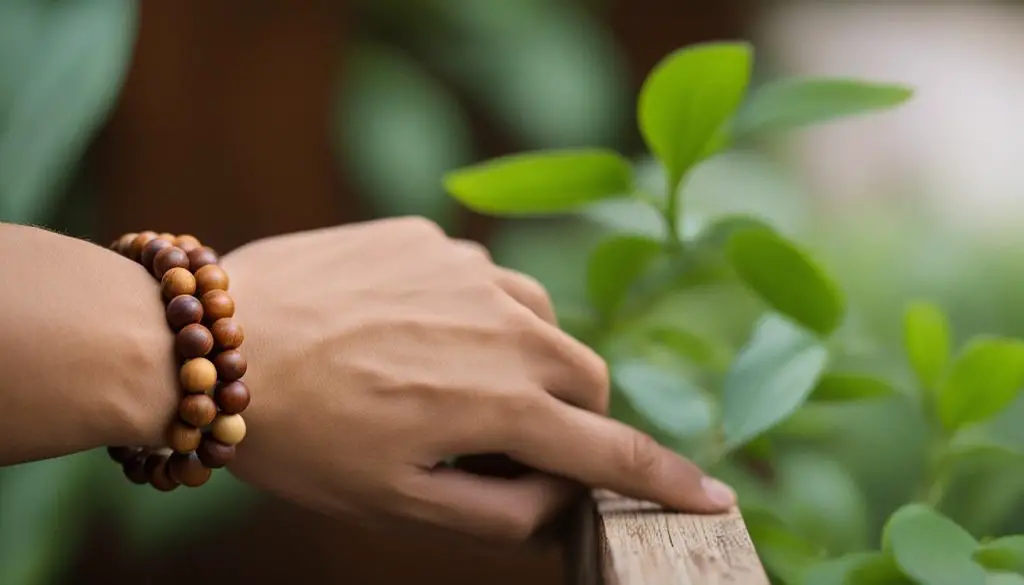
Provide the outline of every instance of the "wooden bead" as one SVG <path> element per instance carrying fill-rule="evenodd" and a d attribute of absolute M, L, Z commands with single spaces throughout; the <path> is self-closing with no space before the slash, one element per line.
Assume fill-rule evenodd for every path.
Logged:
<path fill-rule="evenodd" d="M 205 437 L 200 447 L 196 452 L 201 462 L 207 467 L 215 469 L 223 467 L 228 464 L 235 458 L 236 450 L 235 446 L 223 444 L 211 437 Z"/>
<path fill-rule="evenodd" d="M 207 393 L 213 389 L 217 381 L 217 369 L 211 361 L 205 358 L 200 357 L 186 362 L 181 366 L 179 373 L 180 382 L 185 391 L 191 393 Z"/>
<path fill-rule="evenodd" d="M 167 466 L 171 478 L 183 485 L 187 487 L 198 487 L 206 483 L 211 478 L 212 470 L 204 466 L 195 453 L 184 454 L 176 453 L 170 456 Z"/>
<path fill-rule="evenodd" d="M 174 234 L 168 232 L 164 232 L 157 235 L 157 239 L 163 240 L 169 243 L 174 244 L 177 238 Z"/>
<path fill-rule="evenodd" d="M 241 326 L 235 320 L 228 318 L 216 320 L 212 325 L 210 331 L 217 347 L 223 350 L 235 349 L 241 346 L 244 340 L 244 332 Z"/>
<path fill-rule="evenodd" d="M 203 306 L 198 298 L 188 294 L 174 296 L 168 303 L 166 309 L 166 315 L 169 326 L 176 332 L 188 325 L 201 322 L 203 318 L 204 314 Z"/>
<path fill-rule="evenodd" d="M 239 415 L 218 415 L 211 426 L 211 433 L 214 439 L 226 445 L 236 445 L 242 441 L 246 434 L 246 425 L 244 419 Z"/>
<path fill-rule="evenodd" d="M 182 399 L 179 405 L 178 413 L 180 418 L 185 422 L 194 427 L 202 428 L 212 423 L 218 412 L 217 405 L 213 398 L 205 394 L 190 394 Z"/>
<path fill-rule="evenodd" d="M 204 311 L 205 317 L 208 321 L 213 322 L 222 319 L 234 317 L 235 307 L 233 299 L 226 291 L 220 290 L 212 290 L 205 293 L 201 296 L 201 300 Z"/>
<path fill-rule="evenodd" d="M 207 355 L 213 348 L 215 341 L 214 336 L 209 329 L 202 325 L 197 323 L 193 323 L 184 327 L 175 337 L 175 347 L 181 357 L 188 358 L 195 358 Z"/>
<path fill-rule="evenodd" d="M 219 406 L 223 414 L 238 414 L 242 412 L 249 406 L 251 397 L 250 392 L 246 385 L 240 380 L 236 380 L 219 386 L 215 391 L 214 396 L 217 406 Z"/>
<path fill-rule="evenodd" d="M 197 290 L 200 296 L 211 290 L 228 290 L 229 282 L 228 276 L 225 271 L 216 265 L 211 264 L 202 267 L 194 272 L 197 285 Z"/>
<path fill-rule="evenodd" d="M 138 235 L 137 233 L 129 233 L 122 236 L 117 242 L 116 252 L 124 256 L 129 256 L 132 244 Z"/>
<path fill-rule="evenodd" d="M 116 447 L 108 447 L 107 450 L 108 456 L 114 461 L 120 463 L 124 463 L 138 456 L 141 452 L 141 448 L 135 447 L 123 447 L 120 446 Z"/>
<path fill-rule="evenodd" d="M 191 271 L 197 271 L 205 266 L 219 263 L 219 256 L 210 248 L 204 246 L 188 251 Z"/>
<path fill-rule="evenodd" d="M 131 482 L 138 485 L 142 485 L 148 483 L 149 475 L 145 467 L 147 457 L 145 453 L 141 452 L 134 457 L 122 463 L 122 470 L 126 478 Z"/>
<path fill-rule="evenodd" d="M 169 244 L 170 246 L 157 252 L 153 259 L 152 268 L 153 275 L 161 279 L 167 271 L 173 268 L 178 268 L 189 269 L 189 264 L 187 254 L 179 248 Z"/>
<path fill-rule="evenodd" d="M 175 267 L 164 273 L 161 279 L 161 288 L 164 298 L 169 300 L 181 295 L 192 295 L 196 289 L 196 281 L 194 277 L 187 269 L 179 267 Z"/>
<path fill-rule="evenodd" d="M 245 359 L 238 350 L 232 350 L 221 351 L 214 359 L 214 363 L 216 367 L 217 377 L 224 382 L 229 382 L 237 380 L 243 377 L 247 370 L 247 363 Z"/>
<path fill-rule="evenodd" d="M 150 485 L 162 492 L 168 492 L 175 489 L 180 485 L 177 481 L 170 477 L 167 470 L 167 458 L 161 455 L 151 455 L 146 461 L 145 467 L 148 477 Z"/>
<path fill-rule="evenodd" d="M 191 235 L 184 234 L 176 237 L 175 245 L 187 253 L 194 249 L 201 247 L 201 244 L 198 239 Z"/>
<path fill-rule="evenodd" d="M 152 271 L 154 259 L 159 252 L 172 246 L 173 245 L 169 242 L 157 238 L 150 241 L 143 249 L 139 261 L 143 266 Z"/>
<path fill-rule="evenodd" d="M 143 248 L 151 241 L 157 237 L 156 233 L 152 231 L 143 231 L 136 236 L 129 247 L 128 257 L 137 262 L 140 261 Z"/>
<path fill-rule="evenodd" d="M 202 439 L 202 431 L 197 428 L 180 421 L 174 421 L 168 429 L 166 438 L 169 446 L 173 451 L 180 453 L 186 453 L 191 452 L 198 448 Z"/>

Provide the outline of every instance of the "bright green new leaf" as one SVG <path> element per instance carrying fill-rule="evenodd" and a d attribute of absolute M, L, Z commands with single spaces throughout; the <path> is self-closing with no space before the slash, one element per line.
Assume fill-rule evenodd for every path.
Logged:
<path fill-rule="evenodd" d="M 1006 571 L 1024 574 L 1024 535 L 1013 535 L 993 540 L 979 546 L 973 557 L 976 561 L 988 569 L 998 571 Z"/>
<path fill-rule="evenodd" d="M 927 506 L 920 504 L 909 504 L 892 513 L 883 531 L 883 549 L 893 556 L 902 572 L 922 585 L 984 585 L 986 576 L 984 569 L 971 558 L 978 544 L 969 533 L 951 520 Z"/>
<path fill-rule="evenodd" d="M 848 79 L 804 78 L 790 78 L 769 83 L 752 91 L 749 98 L 740 110 L 731 128 L 731 134 L 736 140 L 762 133 L 793 129 L 846 117 L 895 107 L 907 101 L 913 94 L 913 90 L 905 86 Z"/>
<path fill-rule="evenodd" d="M 950 348 L 950 327 L 946 316 L 940 308 L 933 304 L 925 302 L 916 302 L 908 306 L 904 316 L 904 342 L 909 361 L 922 387 L 934 391 L 939 383 L 949 360 Z"/>
<path fill-rule="evenodd" d="M 728 448 L 736 448 L 785 420 L 804 403 L 827 365 L 828 352 L 817 338 L 777 315 L 769 315 L 761 320 L 748 343 L 733 362 L 724 380 L 723 397 L 723 428 Z"/>
<path fill-rule="evenodd" d="M 451 172 L 445 176 L 444 183 L 448 192 L 469 208 L 481 213 L 496 215 L 540 215 L 570 211 L 592 202 L 604 199 L 627 196 L 632 193 L 633 170 L 630 162 L 615 152 L 596 149 L 542 151 L 506 156 Z"/>
<path fill-rule="evenodd" d="M 723 125 L 737 110 L 746 92 L 752 67 L 752 47 L 745 43 L 703 43 L 681 49 L 664 58 L 652 71 L 642 86 L 639 97 L 638 121 L 641 132 L 650 150 L 663 163 L 674 188 L 695 163 L 712 151 L 708 146 Z"/>
<path fill-rule="evenodd" d="M 1009 405 L 1016 397 L 1024 381 L 1024 341 L 1009 338 L 989 337 L 976 337 L 967 343 L 955 360 L 945 381 L 941 386 L 938 397 L 938 409 L 941 420 L 948 429 L 955 429 L 990 418 Z"/>
<path fill-rule="evenodd" d="M 616 386 L 628 399 L 635 410 L 657 428 L 675 438 L 683 439 L 701 435 L 711 427 L 714 416 L 714 405 L 704 391 L 680 375 L 671 373 L 652 365 L 637 361 L 618 363 L 612 367 L 612 375 Z"/>
<path fill-rule="evenodd" d="M 822 336 L 827 336 L 837 328 L 841 321 L 845 308 L 844 300 L 836 284 L 812 259 L 793 243 L 774 232 L 766 229 L 751 229 L 737 232 L 730 239 L 727 246 L 727 253 L 730 261 L 740 278 L 772 308 Z"/>
<path fill-rule="evenodd" d="M 612 236 L 598 245 L 589 258 L 587 269 L 587 290 L 590 303 L 604 317 L 612 316 L 626 298 L 631 286 L 643 273 L 664 248 L 662 243 L 653 239 L 637 235 Z"/>
<path fill-rule="evenodd" d="M 845 402 L 883 398 L 895 395 L 897 391 L 885 381 L 874 377 L 858 374 L 828 373 L 821 378 L 810 396 L 810 400 L 817 402 Z"/>
<path fill-rule="evenodd" d="M 817 544 L 803 538 L 772 511 L 761 507 L 744 506 L 742 512 L 745 524 L 759 556 L 767 571 L 786 583 L 798 583 L 805 572 L 821 560 L 823 551 Z"/>

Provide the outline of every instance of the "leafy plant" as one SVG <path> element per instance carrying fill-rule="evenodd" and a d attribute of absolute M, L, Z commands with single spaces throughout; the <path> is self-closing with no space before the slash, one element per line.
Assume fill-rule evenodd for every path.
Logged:
<path fill-rule="evenodd" d="M 500 158 L 449 173 L 443 182 L 451 195 L 478 212 L 507 217 L 589 213 L 594 206 L 612 202 L 639 218 L 638 208 L 661 220 L 661 230 L 610 221 L 611 229 L 592 249 L 585 276 L 587 308 L 559 306 L 567 327 L 609 359 L 614 387 L 613 413 L 685 453 L 738 488 L 751 534 L 768 571 L 777 582 L 792 585 L 896 583 L 944 584 L 1023 583 L 1024 548 L 1018 535 L 981 542 L 942 511 L 958 465 L 986 453 L 1000 457 L 1014 456 L 1011 450 L 985 436 L 983 425 L 1013 404 L 1024 381 L 1024 342 L 1007 337 L 977 336 L 966 341 L 954 357 L 951 328 L 943 311 L 922 301 L 907 307 L 903 324 L 907 366 L 916 382 L 910 389 L 869 372 L 843 369 L 851 312 L 838 284 L 806 248 L 760 217 L 721 216 L 694 234 L 685 233 L 687 179 L 705 162 L 733 146 L 770 133 L 899 106 L 913 94 L 905 86 L 848 79 L 790 79 L 750 88 L 753 49 L 744 42 L 713 42 L 686 47 L 668 56 L 652 70 L 639 95 L 638 126 L 658 165 L 661 181 L 648 181 L 611 151 L 540 151 Z M 842 466 L 814 450 L 829 434 L 820 413 L 884 400 L 904 402 L 929 430 L 919 487 L 888 517 L 873 548 L 864 493 Z M 687 304 L 709 289 L 727 306 L 727 290 L 757 299 L 735 344 L 684 316 Z"/>

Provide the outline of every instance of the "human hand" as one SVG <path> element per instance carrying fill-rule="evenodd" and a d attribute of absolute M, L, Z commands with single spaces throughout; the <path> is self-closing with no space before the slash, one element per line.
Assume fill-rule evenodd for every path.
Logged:
<path fill-rule="evenodd" d="M 239 478 L 306 506 L 332 514 L 361 516 L 368 520 L 413 519 L 474 535 L 523 540 L 563 507 L 581 483 L 689 511 L 721 512 L 734 504 L 732 492 L 644 434 L 606 417 L 609 395 L 606 365 L 595 353 L 558 329 L 546 291 L 532 279 L 494 265 L 482 246 L 447 238 L 439 228 L 423 219 L 394 219 L 270 238 L 250 244 L 222 258 L 246 333 L 247 381 L 254 395 L 246 416 L 249 431 L 230 470 Z M 437 464 L 453 455 L 500 453 L 539 471 L 511 479 L 475 475 Z"/>

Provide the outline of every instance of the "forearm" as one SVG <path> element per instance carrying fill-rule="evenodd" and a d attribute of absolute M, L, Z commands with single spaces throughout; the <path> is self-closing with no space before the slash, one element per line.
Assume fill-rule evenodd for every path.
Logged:
<path fill-rule="evenodd" d="M 174 411 L 176 393 L 172 338 L 163 316 L 163 308 L 155 281 L 141 267 L 99 246 L 39 229 L 0 223 L 0 415 L 0 465 L 68 454 L 105 445 L 159 444 L 162 429 Z"/>

